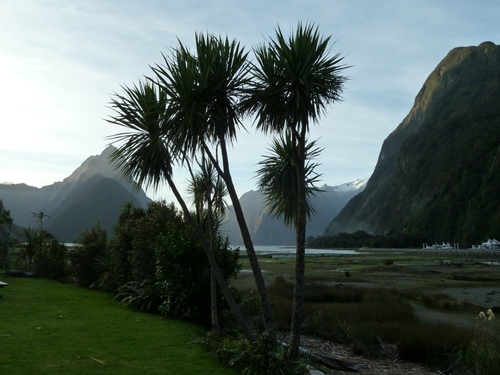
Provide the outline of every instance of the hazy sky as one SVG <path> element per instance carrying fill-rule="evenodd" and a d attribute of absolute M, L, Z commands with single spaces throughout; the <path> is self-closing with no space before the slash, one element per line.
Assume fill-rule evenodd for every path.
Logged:
<path fill-rule="evenodd" d="M 177 38 L 187 45 L 193 45 L 195 32 L 208 32 L 236 39 L 249 50 L 273 35 L 278 24 L 286 34 L 300 21 L 318 24 L 321 33 L 335 41 L 331 52 L 344 54 L 346 64 L 353 66 L 344 73 L 350 78 L 344 89 L 343 101 L 332 106 L 318 124 L 312 128 L 310 139 L 318 139 L 324 150 L 320 159 L 323 184 L 335 185 L 370 176 L 376 164 L 383 140 L 396 128 L 410 110 L 415 97 L 427 77 L 453 47 L 479 45 L 484 40 L 500 44 L 500 2 L 488 0 L 411 0 L 364 0 L 270 0 L 208 0 L 201 1 L 139 0 L 1 0 L 0 5 L 0 182 L 25 183 L 38 187 L 49 185 L 66 177 L 91 155 L 100 154 L 109 142 L 105 138 L 123 129 L 104 120 L 113 112 L 107 107 L 113 92 L 121 93 L 121 85 L 132 85 L 151 72 L 149 66 L 162 61 L 162 53 L 169 54 L 169 49 L 178 45 Z M 269 138 L 255 133 L 249 119 L 246 132 L 240 133 L 231 155 L 231 167 L 239 195 L 255 187 L 254 174 L 261 156 L 267 152 Z M 174 200 L 166 187 L 150 197 Z M 173 176 L 183 189 L 185 174 L 177 170 Z"/>

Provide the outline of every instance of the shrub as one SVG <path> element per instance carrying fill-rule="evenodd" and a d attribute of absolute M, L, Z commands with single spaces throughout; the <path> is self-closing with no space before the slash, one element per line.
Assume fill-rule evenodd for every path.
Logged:
<path fill-rule="evenodd" d="M 56 239 L 52 238 L 50 242 L 44 244 L 37 258 L 37 275 L 61 281 L 65 278 L 67 271 L 67 265 L 68 251 L 67 247 Z"/>
<path fill-rule="evenodd" d="M 183 228 L 170 223 L 158 240 L 156 250 L 156 276 L 160 289 L 162 300 L 159 310 L 162 314 L 172 317 L 184 319 L 205 325 L 210 324 L 210 289 L 211 277 L 210 266 L 205 253 L 199 241 L 191 227 L 186 224 Z M 234 276 L 240 268 L 238 257 L 240 252 L 230 250 L 227 239 L 222 239 L 219 235 L 216 239 L 214 249 L 216 258 L 223 275 L 226 280 Z M 219 295 L 218 306 L 222 306 L 222 299 Z"/>
<path fill-rule="evenodd" d="M 89 288 L 97 287 L 100 274 L 96 265 L 98 257 L 106 252 L 107 240 L 107 234 L 105 229 L 101 228 L 99 224 L 96 224 L 95 226 L 81 234 L 76 240 L 76 249 L 69 254 L 71 273 L 78 285 Z"/>
<path fill-rule="evenodd" d="M 141 282 L 137 281 L 130 281 L 120 287 L 117 295 L 115 298 L 120 300 L 129 307 L 138 311 L 145 312 L 157 312 L 158 307 L 161 303 L 161 296 L 158 288 L 151 279 L 146 279 Z"/>
<path fill-rule="evenodd" d="M 111 271 L 111 282 L 114 288 L 118 290 L 117 298 L 122 300 L 130 307 L 144 311 L 159 312 L 164 315 L 191 321 L 205 325 L 210 324 L 210 291 L 211 275 L 209 263 L 196 235 L 191 227 L 184 219 L 182 214 L 174 205 L 163 202 L 154 202 L 149 205 L 147 210 L 132 209 L 126 219 L 121 216 L 119 224 L 115 229 L 115 237 L 110 243 Z M 214 242 L 214 250 L 216 259 L 226 281 L 240 270 L 239 252 L 230 250 L 227 239 L 217 236 Z M 223 306 L 223 301 L 220 296 L 218 306 Z M 119 282 L 124 282 L 120 287 Z"/>
<path fill-rule="evenodd" d="M 298 360 L 291 360 L 287 358 L 285 347 L 275 340 L 272 339 L 273 335 L 266 333 L 260 334 L 254 345 L 241 335 L 220 337 L 210 333 L 206 336 L 195 340 L 208 351 L 216 355 L 220 362 L 227 367 L 233 368 L 242 374 L 295 375 L 301 375 L 307 373 L 307 369 L 310 364 L 304 356 Z"/>
<path fill-rule="evenodd" d="M 110 263 L 110 273 L 108 290 L 116 294 L 120 287 L 133 280 L 132 273 L 132 267 L 130 259 L 130 253 L 132 249 L 132 242 L 134 237 L 132 232 L 138 220 L 146 215 L 145 210 L 141 208 L 137 208 L 130 205 L 125 205 L 119 219 L 117 224 L 114 228 L 114 237 L 108 242 Z"/>

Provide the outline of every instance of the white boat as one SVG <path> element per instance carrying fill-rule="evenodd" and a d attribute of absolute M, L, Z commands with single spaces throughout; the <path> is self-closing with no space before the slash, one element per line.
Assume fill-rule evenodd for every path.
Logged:
<path fill-rule="evenodd" d="M 442 244 L 435 244 L 430 246 L 425 243 L 424 242 L 423 248 L 426 249 L 430 249 L 434 250 L 441 249 L 453 249 L 453 246 L 449 245 L 451 244 L 447 242 L 443 242 Z"/>
<path fill-rule="evenodd" d="M 500 249 L 500 241 L 499 241 L 495 239 L 488 239 L 487 241 L 482 243 L 481 245 L 473 246 L 474 249 L 483 250 L 496 250 Z"/>

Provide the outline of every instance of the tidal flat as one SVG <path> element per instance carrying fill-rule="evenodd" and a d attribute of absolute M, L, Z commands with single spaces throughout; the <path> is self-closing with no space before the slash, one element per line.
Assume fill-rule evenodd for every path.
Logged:
<path fill-rule="evenodd" d="M 306 284 L 318 283 L 357 288 L 382 288 L 396 290 L 403 296 L 412 301 L 412 305 L 420 317 L 425 320 L 446 320 L 475 329 L 485 329 L 500 336 L 500 251 L 444 250 L 427 251 L 422 249 L 373 249 L 363 248 L 348 254 L 315 254 L 306 256 Z M 288 281 L 293 282 L 294 278 L 295 260 L 294 256 L 278 256 L 271 254 L 263 254 L 259 258 L 261 268 L 267 284 L 271 286 L 278 275 Z M 242 271 L 231 281 L 238 290 L 253 290 L 255 286 L 249 263 L 243 250 L 241 250 Z M 498 316 L 489 322 L 478 315 L 482 312 L 486 313 L 490 308 Z M 440 302 L 426 303 L 430 299 Z"/>

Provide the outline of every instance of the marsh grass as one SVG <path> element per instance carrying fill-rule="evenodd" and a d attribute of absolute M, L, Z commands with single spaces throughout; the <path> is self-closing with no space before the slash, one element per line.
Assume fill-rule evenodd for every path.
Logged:
<path fill-rule="evenodd" d="M 144 374 L 232 374 L 236 373 L 221 366 L 216 359 L 192 341 L 205 333 L 201 328 L 181 321 L 170 320 L 154 315 L 132 311 L 113 299 L 110 294 L 90 290 L 43 279 L 28 279 L 8 278 L 9 286 L 1 291 L 4 298 L 0 302 L 0 374 Z"/>
<path fill-rule="evenodd" d="M 479 336 L 472 341 L 463 355 L 463 359 L 468 369 L 474 373 L 479 375 L 484 374 L 500 374 L 500 347 L 497 345 L 484 335 Z"/>
<path fill-rule="evenodd" d="M 481 366 L 492 366 L 487 362 L 488 355 L 498 353 L 500 346 L 499 340 L 477 341 L 477 334 L 470 330 L 447 323 L 433 323 L 420 321 L 414 314 L 408 298 L 417 299 L 422 297 L 415 291 L 406 295 L 396 290 L 380 288 L 360 288 L 322 283 L 310 283 L 304 290 L 304 322 L 303 333 L 320 337 L 336 342 L 350 345 L 356 354 L 372 358 L 378 358 L 386 356 L 381 343 L 386 343 L 397 347 L 399 358 L 443 368 L 447 368 L 455 361 L 457 352 L 464 356 L 461 362 L 469 355 L 468 364 L 477 362 Z M 286 329 L 290 321 L 291 293 L 293 284 L 278 276 L 274 284 L 268 288 L 277 321 Z M 442 294 L 429 294 L 427 303 L 435 307 L 444 309 L 460 307 L 454 305 L 449 307 L 450 299 Z"/>

